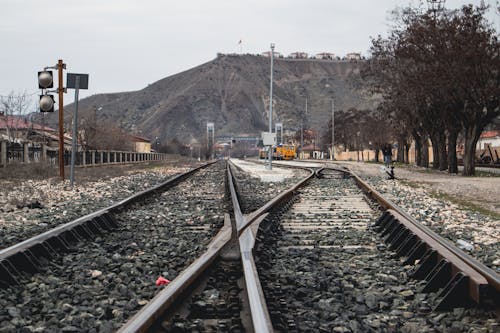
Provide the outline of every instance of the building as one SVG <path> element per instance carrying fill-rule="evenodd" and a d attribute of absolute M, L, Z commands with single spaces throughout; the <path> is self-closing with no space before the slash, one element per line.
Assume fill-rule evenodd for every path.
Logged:
<path fill-rule="evenodd" d="M 362 58 L 360 53 L 347 53 L 345 57 L 347 61 L 348 60 L 361 60 Z"/>
<path fill-rule="evenodd" d="M 267 51 L 260 54 L 265 57 L 269 57 L 270 59 L 271 55 L 271 51 Z M 274 58 L 281 58 L 282 56 L 283 55 L 279 52 L 275 51 L 273 52 L 274 54 Z"/>
<path fill-rule="evenodd" d="M 47 126 L 36 124 L 29 121 L 24 117 L 9 115 L 8 116 L 0 115 L 0 140 L 16 143 L 31 142 L 44 143 L 49 147 L 58 147 L 59 139 L 59 131 Z M 71 147 L 72 142 L 72 138 L 69 134 L 64 134 L 64 143 L 65 147 Z"/>
<path fill-rule="evenodd" d="M 324 52 L 316 54 L 316 58 L 318 59 L 333 60 L 335 59 L 335 55 L 336 54 L 327 52 Z"/>
<path fill-rule="evenodd" d="M 151 145 L 151 140 L 147 138 L 135 135 L 129 135 L 130 138 L 133 143 L 134 151 L 135 152 L 146 153 L 150 153 L 152 148 Z"/>
<path fill-rule="evenodd" d="M 485 131 L 483 132 L 478 140 L 476 148 L 481 150 L 486 149 L 488 144 L 491 148 L 496 147 L 500 147 L 500 130 L 488 130 L 490 131 Z"/>
<path fill-rule="evenodd" d="M 301 52 L 297 51 L 299 52 L 294 52 L 289 55 L 290 58 L 297 59 L 307 59 L 308 57 L 308 53 L 304 52 Z"/>

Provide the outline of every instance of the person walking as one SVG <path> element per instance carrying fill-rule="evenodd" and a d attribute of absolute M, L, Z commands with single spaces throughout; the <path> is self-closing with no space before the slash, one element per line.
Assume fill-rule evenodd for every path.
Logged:
<path fill-rule="evenodd" d="M 384 159 L 384 163 L 387 168 L 389 167 L 392 161 L 392 149 L 391 144 L 385 144 L 382 150 L 383 155 Z"/>

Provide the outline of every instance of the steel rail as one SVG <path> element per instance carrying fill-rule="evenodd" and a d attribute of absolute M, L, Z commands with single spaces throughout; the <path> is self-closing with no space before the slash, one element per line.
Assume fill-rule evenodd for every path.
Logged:
<path fill-rule="evenodd" d="M 245 278 L 245 282 L 251 313 L 254 332 L 264 333 L 273 332 L 273 328 L 271 319 L 262 287 L 260 281 L 258 272 L 253 255 L 253 251 L 255 240 L 259 227 L 261 221 L 265 219 L 271 209 L 285 202 L 289 199 L 296 193 L 297 189 L 305 185 L 315 174 L 314 170 L 301 167 L 294 167 L 310 171 L 310 175 L 292 186 L 292 187 L 276 196 L 254 212 L 246 215 L 242 214 L 236 191 L 234 187 L 234 181 L 231 169 L 231 165 L 237 167 L 231 161 L 228 165 L 228 178 L 231 190 L 231 200 L 232 200 L 236 224 L 243 270 Z"/>
<path fill-rule="evenodd" d="M 496 290 L 500 292 L 500 275 L 493 270 L 464 252 L 457 247 L 451 245 L 449 241 L 439 235 L 426 226 L 422 224 L 390 200 L 386 199 L 377 191 L 372 188 L 357 175 L 354 172 L 350 171 L 358 183 L 383 206 L 387 209 L 392 209 L 401 215 L 438 242 L 440 243 L 450 251 L 463 260 L 471 267 L 483 275 Z"/>
<path fill-rule="evenodd" d="M 215 162 L 211 162 L 185 172 L 151 188 L 140 192 L 116 203 L 110 206 L 58 226 L 52 229 L 6 248 L 0 250 L 0 285 L 17 284 L 16 277 L 20 271 L 35 272 L 38 265 L 37 260 L 39 256 L 49 257 L 54 256 L 58 249 L 67 249 L 70 243 L 81 238 L 89 238 L 94 234 L 100 232 L 100 229 L 110 230 L 117 226 L 111 214 L 120 210 L 132 203 L 136 202 L 149 195 L 155 192 L 163 190 L 187 178 L 200 169 L 206 168 Z"/>
<path fill-rule="evenodd" d="M 273 332 L 272 322 L 270 316 L 255 262 L 253 254 L 253 250 L 255 243 L 255 239 L 260 222 L 267 216 L 267 213 L 258 217 L 251 226 L 245 229 L 239 238 L 239 242 L 241 258 L 245 281 L 254 332 L 264 333 Z"/>
<path fill-rule="evenodd" d="M 145 332 L 149 330 L 158 319 L 161 318 L 171 305 L 200 277 L 219 255 L 224 247 L 230 242 L 232 234 L 232 229 L 229 215 L 225 214 L 225 221 L 223 227 L 209 244 L 207 250 L 183 271 L 169 284 L 159 293 L 121 327 L 118 331 L 120 333 Z"/>
<path fill-rule="evenodd" d="M 468 282 L 469 296 L 478 303 L 482 303 L 486 285 L 491 286 L 498 295 L 500 292 L 500 276 L 494 271 L 454 246 L 448 241 L 418 221 L 389 199 L 384 198 L 382 194 L 378 192 L 351 170 L 332 167 L 325 168 L 350 174 L 361 188 L 381 206 L 395 217 L 398 222 L 405 224 L 412 233 L 418 237 L 432 248 L 437 251 L 438 256 L 437 261 L 443 260 L 448 264 L 452 264 L 451 273 L 455 274 L 459 272 L 465 273 L 468 278 Z M 404 235 L 402 230 L 395 228 L 392 231 L 393 235 L 388 237 L 392 240 L 397 236 L 403 239 Z M 440 271 L 436 271 L 434 278 L 436 278 Z M 432 277 L 427 278 L 432 279 Z"/>

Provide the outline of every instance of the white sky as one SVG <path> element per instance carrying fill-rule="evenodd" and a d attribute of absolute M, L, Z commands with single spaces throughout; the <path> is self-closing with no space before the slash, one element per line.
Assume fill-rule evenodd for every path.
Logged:
<path fill-rule="evenodd" d="M 241 46 L 244 53 L 260 53 L 268 50 L 271 42 L 276 43 L 276 51 L 286 55 L 295 51 L 304 51 L 311 54 L 326 51 L 342 56 L 349 52 L 367 53 L 370 43 L 370 36 L 387 33 L 390 22 L 389 11 L 397 7 L 420 2 L 416 0 L 247 0 L 56 0 L 49 1 L 32 0 L 0 0 L 0 71 L 2 75 L 0 82 L 0 95 L 8 95 L 11 91 L 38 94 L 36 72 L 46 66 L 57 64 L 57 59 L 63 59 L 70 73 L 89 73 L 89 91 L 81 91 L 80 97 L 101 93 L 138 90 L 158 80 L 214 59 L 217 52 L 229 53 L 240 52 L 239 39 L 243 41 Z M 480 1 L 446 0 L 447 8 L 453 8 L 471 2 L 476 4 Z M 490 18 L 499 32 L 499 16 L 490 10 Z M 65 98 L 65 104 L 73 101 L 72 90 Z M 494 6 L 497 0 L 486 0 Z"/>

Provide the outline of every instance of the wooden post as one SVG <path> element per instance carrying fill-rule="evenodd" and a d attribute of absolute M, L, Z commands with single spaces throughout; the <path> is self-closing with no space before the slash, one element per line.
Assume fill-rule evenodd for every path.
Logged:
<path fill-rule="evenodd" d="M 60 176 L 64 181 L 64 127 L 63 104 L 64 106 L 63 97 L 64 90 L 63 83 L 63 69 L 67 67 L 63 62 L 63 60 L 58 60 L 57 68 L 58 70 L 58 83 L 59 105 L 58 103 L 59 108 L 58 113 L 59 111 L 59 166 Z"/>
<path fill-rule="evenodd" d="M 41 159 L 42 157 L 42 162 L 46 162 L 47 160 L 47 146 L 44 144 L 42 144 L 42 154 Z"/>
<path fill-rule="evenodd" d="M 2 165 L 4 168 L 7 167 L 7 143 L 6 141 L 2 141 L 1 143 L 0 156 L 0 161 L 2 164 Z"/>

